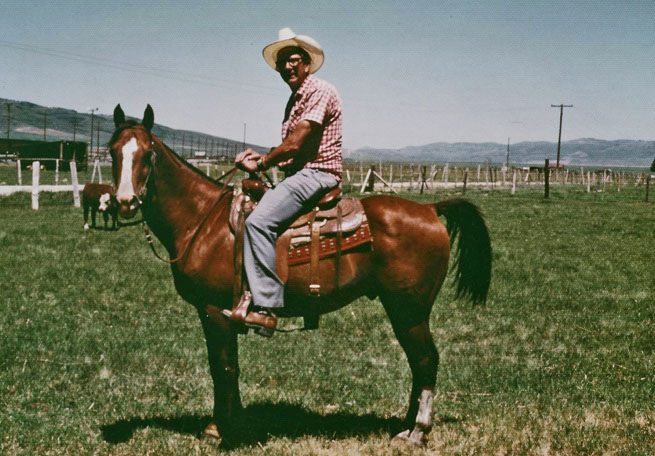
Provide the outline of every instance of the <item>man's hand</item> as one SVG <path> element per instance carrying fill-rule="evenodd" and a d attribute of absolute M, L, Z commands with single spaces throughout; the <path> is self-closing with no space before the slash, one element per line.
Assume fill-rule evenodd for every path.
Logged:
<path fill-rule="evenodd" d="M 235 161 L 235 165 L 240 169 L 251 172 L 257 172 L 257 160 L 262 156 L 254 150 L 249 148 L 241 152 L 236 156 Z"/>

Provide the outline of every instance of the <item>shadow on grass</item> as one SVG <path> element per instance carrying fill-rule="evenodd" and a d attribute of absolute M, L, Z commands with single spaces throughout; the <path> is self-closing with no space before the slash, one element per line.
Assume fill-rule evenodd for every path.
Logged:
<path fill-rule="evenodd" d="M 231 447 L 249 445 L 266 442 L 270 437 L 280 437 L 295 438 L 305 436 L 322 436 L 332 438 L 343 438 L 388 432 L 391 436 L 402 430 L 402 421 L 398 418 L 385 418 L 370 414 L 360 415 L 345 413 L 337 413 L 322 415 L 308 410 L 298 405 L 261 403 L 255 403 L 244 409 L 242 419 L 242 430 L 237 437 L 238 442 L 232 442 Z M 122 420 L 101 427 L 103 438 L 107 443 L 116 444 L 128 441 L 138 429 L 153 427 L 180 433 L 200 436 L 205 427 L 211 420 L 211 416 L 185 415 L 184 416 L 168 418 L 163 417 L 141 418 Z"/>

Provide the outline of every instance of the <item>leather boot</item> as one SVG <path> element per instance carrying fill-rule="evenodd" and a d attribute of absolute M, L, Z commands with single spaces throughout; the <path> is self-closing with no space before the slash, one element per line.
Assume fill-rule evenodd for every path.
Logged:
<path fill-rule="evenodd" d="M 265 308 L 255 308 L 248 313 L 245 319 L 245 325 L 250 328 L 254 329 L 257 334 L 266 337 L 270 337 L 273 335 L 277 322 L 277 317 L 273 312 Z"/>

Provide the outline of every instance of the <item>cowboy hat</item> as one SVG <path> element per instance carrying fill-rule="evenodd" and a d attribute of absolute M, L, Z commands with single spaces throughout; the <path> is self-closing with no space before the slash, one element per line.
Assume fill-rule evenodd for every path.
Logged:
<path fill-rule="evenodd" d="M 278 52 L 287 47 L 300 47 L 309 54 L 311 61 L 309 72 L 314 73 L 322 66 L 324 59 L 324 53 L 319 43 L 309 36 L 301 35 L 297 35 L 289 28 L 284 28 L 278 31 L 278 40 L 266 46 L 262 52 L 264 58 L 269 65 L 277 71 L 276 63 Z"/>

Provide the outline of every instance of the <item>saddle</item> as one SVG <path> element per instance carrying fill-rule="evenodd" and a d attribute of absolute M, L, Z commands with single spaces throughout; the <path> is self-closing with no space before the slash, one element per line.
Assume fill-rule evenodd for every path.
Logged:
<path fill-rule="evenodd" d="M 289 267 L 303 264 L 310 263 L 310 275 L 309 295 L 319 297 L 321 288 L 318 263 L 322 259 L 335 256 L 335 289 L 339 288 L 339 266 L 341 252 L 366 244 L 371 244 L 372 238 L 364 210 L 359 199 L 349 197 L 341 198 L 341 188 L 335 188 L 320 199 L 316 206 L 293 221 L 285 231 L 279 234 L 276 244 L 276 273 L 284 284 L 287 280 Z M 241 182 L 243 191 L 234 197 L 229 216 L 229 224 L 235 236 L 235 268 L 236 278 L 234 292 L 234 307 L 236 308 L 243 289 L 243 235 L 245 220 L 268 189 L 261 180 L 246 179 Z"/>

